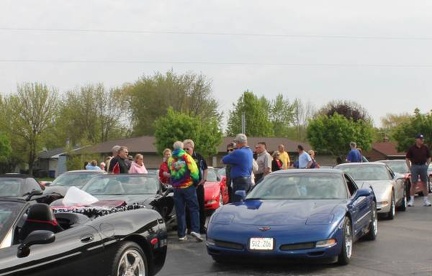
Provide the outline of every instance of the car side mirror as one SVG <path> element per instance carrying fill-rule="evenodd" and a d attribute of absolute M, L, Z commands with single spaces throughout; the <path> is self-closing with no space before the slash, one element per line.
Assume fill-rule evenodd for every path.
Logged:
<path fill-rule="evenodd" d="M 358 189 L 354 195 L 356 199 L 360 197 L 365 197 L 369 196 L 374 192 L 370 189 L 366 189 L 362 188 L 363 189 Z"/>
<path fill-rule="evenodd" d="M 35 230 L 30 233 L 18 247 L 17 256 L 19 258 L 27 257 L 30 253 L 30 246 L 34 245 L 35 244 L 46 244 L 51 243 L 55 241 L 55 235 L 52 231 L 42 230 Z"/>

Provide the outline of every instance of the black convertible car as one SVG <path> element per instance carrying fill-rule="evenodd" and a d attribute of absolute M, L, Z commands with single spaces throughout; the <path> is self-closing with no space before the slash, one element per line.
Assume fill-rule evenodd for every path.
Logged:
<path fill-rule="evenodd" d="M 124 203 L 128 205 L 137 204 L 146 206 L 148 208 L 156 210 L 162 215 L 168 227 L 175 225 L 176 221 L 174 206 L 173 194 L 170 189 L 164 191 L 160 183 L 157 175 L 149 174 L 103 174 L 95 176 L 89 180 L 87 184 L 82 187 L 82 190 L 92 195 L 101 201 L 118 200 L 124 201 Z"/>
<path fill-rule="evenodd" d="M 0 275 L 103 275 L 154 275 L 164 266 L 167 249 L 167 233 L 164 221 L 158 212 L 144 208 L 129 210 L 125 208 L 121 210 L 100 212 L 98 216 L 91 218 L 81 213 L 54 213 L 48 205 L 43 203 L 33 203 L 19 199 L 5 198 L 0 198 Z"/>

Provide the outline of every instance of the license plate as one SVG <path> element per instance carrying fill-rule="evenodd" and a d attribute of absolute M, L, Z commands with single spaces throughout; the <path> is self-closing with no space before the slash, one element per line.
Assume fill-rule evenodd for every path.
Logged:
<path fill-rule="evenodd" d="M 249 248 L 252 250 L 273 250 L 273 244 L 274 246 L 273 238 L 251 238 L 249 242 Z"/>

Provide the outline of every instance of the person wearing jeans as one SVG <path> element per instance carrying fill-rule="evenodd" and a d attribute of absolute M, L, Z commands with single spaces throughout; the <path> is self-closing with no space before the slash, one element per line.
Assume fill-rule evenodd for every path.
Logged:
<path fill-rule="evenodd" d="M 199 221 L 198 202 L 194 183 L 199 182 L 199 173 L 198 168 L 193 158 L 183 150 L 183 142 L 179 141 L 176 141 L 173 146 L 172 156 L 168 159 L 168 167 L 170 171 L 171 182 L 174 192 L 174 203 L 176 211 L 177 221 L 177 231 L 180 242 L 187 240 L 186 231 L 186 207 L 188 207 L 191 220 L 191 235 L 198 241 L 203 241 L 203 240 L 199 232 Z"/>
<path fill-rule="evenodd" d="M 411 172 L 411 178 L 410 199 L 407 206 L 412 207 L 414 204 L 414 197 L 416 186 L 420 175 L 420 180 L 424 197 L 424 206 L 432 206 L 428 198 L 428 193 L 429 193 L 427 185 L 428 181 L 428 175 L 427 170 L 429 165 L 431 161 L 431 157 L 429 149 L 424 143 L 424 137 L 421 133 L 416 136 L 416 143 L 409 148 L 406 154 L 406 163 Z"/>

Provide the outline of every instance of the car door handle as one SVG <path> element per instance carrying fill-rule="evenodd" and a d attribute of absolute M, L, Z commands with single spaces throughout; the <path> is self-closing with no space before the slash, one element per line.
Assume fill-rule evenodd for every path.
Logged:
<path fill-rule="evenodd" d="M 85 243 L 93 241 L 94 239 L 93 235 L 87 235 L 89 236 L 85 236 L 80 239 L 81 241 L 81 242 Z"/>

